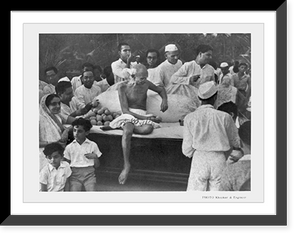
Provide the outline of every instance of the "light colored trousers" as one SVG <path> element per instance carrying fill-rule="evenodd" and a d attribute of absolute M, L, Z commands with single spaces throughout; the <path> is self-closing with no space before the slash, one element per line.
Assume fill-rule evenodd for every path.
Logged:
<path fill-rule="evenodd" d="M 223 170 L 226 166 L 226 160 L 225 156 L 223 152 L 218 152 L 200 151 L 196 150 L 193 155 L 187 189 L 187 191 L 218 191 L 220 183 L 221 178 L 221 174 Z"/>

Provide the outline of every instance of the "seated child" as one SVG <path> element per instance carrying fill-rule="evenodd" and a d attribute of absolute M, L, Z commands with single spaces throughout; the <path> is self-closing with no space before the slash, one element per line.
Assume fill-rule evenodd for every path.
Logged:
<path fill-rule="evenodd" d="M 86 138 L 89 132 L 92 127 L 90 121 L 83 118 L 77 118 L 73 123 L 72 121 L 74 139 L 71 143 L 66 146 L 64 154 L 65 159 L 70 162 L 70 165 L 72 170 L 72 174 L 70 177 L 70 191 L 82 191 L 82 187 L 84 187 L 85 191 L 96 191 L 96 184 L 95 167 L 98 167 L 100 163 L 99 158 L 102 154 L 99 149 L 96 143 Z"/>
<path fill-rule="evenodd" d="M 43 152 L 48 160 L 48 164 L 45 165 L 40 172 L 40 177 L 39 179 L 41 187 L 39 191 L 58 192 L 63 191 L 68 189 L 68 179 L 72 172 L 70 166 L 68 162 L 63 161 L 63 155 L 64 149 L 61 144 L 54 142 L 56 143 L 51 143 L 45 146 Z"/>

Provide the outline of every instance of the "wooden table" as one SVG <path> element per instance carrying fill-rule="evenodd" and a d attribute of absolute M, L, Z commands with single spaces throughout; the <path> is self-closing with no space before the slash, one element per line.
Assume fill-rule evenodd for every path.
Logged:
<path fill-rule="evenodd" d="M 134 185 L 138 185 L 139 190 L 143 190 L 143 185 L 150 185 L 150 189 L 145 188 L 145 190 L 174 191 L 185 191 L 189 173 L 191 160 L 183 155 L 181 149 L 182 139 L 172 138 L 162 138 L 132 137 L 131 152 L 130 156 L 131 168 L 126 184 Z M 96 142 L 102 154 L 100 160 L 101 166 L 96 170 L 98 181 L 113 182 L 109 190 L 123 190 L 122 186 L 117 183 L 118 177 L 123 167 L 123 159 L 121 145 L 121 135 L 117 135 L 103 134 L 91 131 L 88 137 L 92 141 Z M 131 190 L 128 186 L 125 190 Z M 134 190 L 135 186 L 131 189 Z"/>

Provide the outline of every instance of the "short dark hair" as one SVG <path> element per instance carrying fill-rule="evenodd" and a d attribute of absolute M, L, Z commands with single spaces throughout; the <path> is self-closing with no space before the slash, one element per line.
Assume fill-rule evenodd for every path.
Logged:
<path fill-rule="evenodd" d="M 239 136 L 242 141 L 246 144 L 250 146 L 251 146 L 251 121 L 247 121 L 243 123 L 240 127 L 238 131 Z"/>
<path fill-rule="evenodd" d="M 47 72 L 53 70 L 55 73 L 56 75 L 58 73 L 58 69 L 54 66 L 49 66 L 51 67 L 47 67 L 44 71 L 45 76 Z"/>
<path fill-rule="evenodd" d="M 103 72 L 106 76 L 110 75 L 112 73 L 112 69 L 111 65 L 107 65 L 109 66 L 104 67 Z"/>
<path fill-rule="evenodd" d="M 233 113 L 234 114 L 234 118 L 236 118 L 238 113 L 237 105 L 231 101 L 229 102 L 224 103 L 218 107 L 218 110 L 225 112 L 229 114 Z"/>
<path fill-rule="evenodd" d="M 158 58 L 160 57 L 159 51 L 155 49 L 148 49 L 146 52 L 146 58 L 148 55 L 148 53 L 155 52 L 156 53 Z"/>
<path fill-rule="evenodd" d="M 210 60 L 208 64 L 210 65 L 216 70 L 218 66 L 216 61 L 212 60 Z M 199 54 L 198 52 L 197 56 Z"/>
<path fill-rule="evenodd" d="M 84 71 L 83 71 L 81 76 L 83 77 L 84 73 L 86 72 L 90 72 L 94 75 L 93 76 L 95 75 L 93 70 L 86 70 Z"/>
<path fill-rule="evenodd" d="M 62 157 L 63 155 L 64 149 L 62 145 L 56 142 L 52 142 L 54 143 L 50 143 L 46 145 L 43 151 L 43 152 L 47 158 L 48 157 L 51 156 L 54 152 L 58 152 Z"/>
<path fill-rule="evenodd" d="M 94 68 L 94 65 L 93 64 L 89 62 L 86 62 L 82 64 L 81 68 L 82 70 L 86 67 L 90 67 L 93 71 Z"/>
<path fill-rule="evenodd" d="M 55 90 L 57 95 L 63 94 L 66 90 L 67 89 L 71 87 L 72 87 L 72 85 L 70 81 L 61 81 L 55 86 Z"/>
<path fill-rule="evenodd" d="M 60 99 L 60 97 L 56 94 L 50 94 L 46 97 L 45 104 L 48 108 L 49 107 L 51 100 L 56 97 Z"/>
<path fill-rule="evenodd" d="M 210 45 L 204 44 L 200 44 L 196 49 L 196 54 L 197 56 L 200 52 L 203 53 L 204 53 L 210 50 L 213 51 L 213 49 Z"/>
<path fill-rule="evenodd" d="M 121 51 L 122 46 L 126 46 L 124 45 L 129 46 L 131 46 L 127 43 L 125 42 L 121 42 L 119 43 L 117 49 L 118 47 L 118 51 Z"/>
<path fill-rule="evenodd" d="M 94 65 L 93 70 L 94 70 L 98 69 L 102 74 L 103 70 L 102 67 L 99 65 Z"/>
<path fill-rule="evenodd" d="M 92 125 L 90 121 L 81 117 L 80 118 L 76 118 L 72 123 L 72 126 L 83 126 L 83 127 L 85 131 L 89 131 L 92 127 Z"/>

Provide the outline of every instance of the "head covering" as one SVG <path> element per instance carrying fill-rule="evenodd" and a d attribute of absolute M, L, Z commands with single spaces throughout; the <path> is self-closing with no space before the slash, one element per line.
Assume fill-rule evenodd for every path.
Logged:
<path fill-rule="evenodd" d="M 178 49 L 176 45 L 174 44 L 169 44 L 165 46 L 165 52 L 173 51 L 177 51 Z"/>
<path fill-rule="evenodd" d="M 228 67 L 229 66 L 227 62 L 222 62 L 220 65 L 221 68 Z"/>
<path fill-rule="evenodd" d="M 65 81 L 70 82 L 69 78 L 67 77 L 62 77 L 64 78 L 60 78 L 58 82 Z"/>
<path fill-rule="evenodd" d="M 50 94 L 46 94 L 48 95 L 43 96 L 40 103 L 40 107 L 39 128 L 39 136 L 41 141 L 55 142 L 61 139 L 61 135 L 64 129 L 64 127 L 57 117 L 53 114 L 51 112 L 47 106 L 46 106 L 45 102 L 47 98 Z"/>
<path fill-rule="evenodd" d="M 213 96 L 218 90 L 218 88 L 214 81 L 208 81 L 210 82 L 206 82 L 200 85 L 198 91 L 198 95 L 201 99 L 205 99 L 204 100 L 209 98 Z"/>

